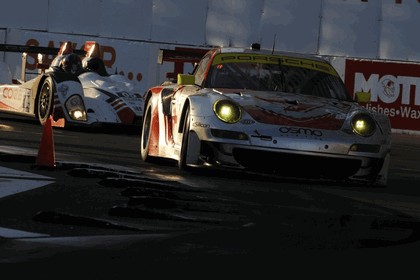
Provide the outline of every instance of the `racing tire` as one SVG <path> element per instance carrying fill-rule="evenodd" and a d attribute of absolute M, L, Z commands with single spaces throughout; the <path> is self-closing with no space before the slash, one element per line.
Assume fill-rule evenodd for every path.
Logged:
<path fill-rule="evenodd" d="M 152 117 L 152 106 L 150 100 L 147 104 L 145 112 L 143 118 L 140 146 L 140 151 L 141 159 L 146 162 L 150 162 L 150 156 L 148 155 L 149 151 L 150 139 L 151 135 Z"/>
<path fill-rule="evenodd" d="M 178 166 L 180 170 L 189 171 L 192 169 L 188 167 L 186 163 L 187 159 L 188 146 L 189 142 L 190 130 L 189 132 L 190 122 L 190 109 L 188 106 L 186 109 L 185 115 L 185 119 L 183 127 L 182 145 L 181 148 L 180 155 L 178 163 Z"/>
<path fill-rule="evenodd" d="M 37 97 L 37 118 L 39 121 L 41 125 L 45 125 L 46 122 L 48 118 L 49 118 L 53 111 L 53 83 L 51 78 L 46 78 L 42 85 L 41 89 Z"/>

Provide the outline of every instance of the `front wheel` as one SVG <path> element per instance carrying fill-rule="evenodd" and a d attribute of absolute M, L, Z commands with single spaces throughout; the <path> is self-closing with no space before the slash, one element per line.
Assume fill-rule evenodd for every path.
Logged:
<path fill-rule="evenodd" d="M 53 105 L 52 107 L 53 101 L 53 84 L 51 78 L 47 78 L 43 83 L 37 99 L 37 117 L 42 126 L 43 125 L 44 125 L 52 113 Z"/>
<path fill-rule="evenodd" d="M 143 116 L 143 120 L 141 138 L 140 149 L 141 159 L 146 162 L 150 161 L 150 158 L 148 154 L 149 152 L 150 139 L 151 135 L 152 117 L 152 108 L 150 99 L 148 103 L 147 103 L 145 112 Z"/>

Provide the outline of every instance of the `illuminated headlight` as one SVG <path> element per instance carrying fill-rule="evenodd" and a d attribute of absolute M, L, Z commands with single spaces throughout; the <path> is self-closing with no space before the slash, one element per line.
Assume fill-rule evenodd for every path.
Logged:
<path fill-rule="evenodd" d="M 354 134 L 355 133 L 362 136 L 366 137 L 370 136 L 374 133 L 376 129 L 376 125 L 374 120 L 370 115 L 362 113 L 353 116 L 351 123 Z"/>
<path fill-rule="evenodd" d="M 85 108 L 82 98 L 78 95 L 72 95 L 65 103 L 65 107 L 71 119 L 78 121 L 86 121 L 87 119 Z"/>
<path fill-rule="evenodd" d="M 213 108 L 214 111 L 217 117 L 222 121 L 228 123 L 236 123 L 241 120 L 242 116 L 242 112 L 240 107 L 237 104 L 230 100 L 225 99 L 223 100 L 219 100 L 214 103 Z"/>

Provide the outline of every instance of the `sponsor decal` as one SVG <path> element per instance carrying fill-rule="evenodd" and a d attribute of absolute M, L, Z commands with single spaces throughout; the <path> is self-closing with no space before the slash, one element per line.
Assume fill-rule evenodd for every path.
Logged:
<path fill-rule="evenodd" d="M 138 93 L 131 93 L 124 91 L 119 91 L 121 92 L 116 92 L 115 95 L 122 98 L 127 99 L 141 99 L 142 97 L 142 95 Z"/>
<path fill-rule="evenodd" d="M 377 61 L 372 61 L 347 59 L 345 69 L 345 83 L 349 92 L 354 98 L 358 95 L 362 95 L 363 99 L 359 100 L 359 104 L 371 111 L 381 113 L 389 116 L 391 121 L 392 128 L 399 129 L 416 130 L 420 130 L 418 123 L 420 116 L 420 64 Z"/>
<path fill-rule="evenodd" d="M 234 53 L 228 53 L 224 54 L 220 54 L 215 57 L 212 63 L 214 65 L 226 63 L 234 63 L 249 62 L 271 64 L 277 64 L 281 63 L 282 65 L 309 69 L 324 72 L 335 76 L 339 76 L 338 75 L 332 66 L 325 62 L 308 59 L 292 57 L 273 55 L 256 54 Z"/>
<path fill-rule="evenodd" d="M 246 125 L 254 124 L 256 122 L 254 120 L 248 119 L 244 119 L 240 121 L 241 124 Z"/>
<path fill-rule="evenodd" d="M 0 88 L 0 98 L 2 101 L 0 105 L 0 108 L 11 111 L 22 112 L 29 112 L 30 96 L 30 90 L 17 87 L 10 87 L 6 86 Z"/>
<path fill-rule="evenodd" d="M 193 127 L 210 128 L 210 125 L 209 124 L 205 124 L 196 122 L 194 124 L 193 122 Z"/>
<path fill-rule="evenodd" d="M 279 130 L 282 134 L 286 134 L 300 136 L 320 137 L 324 136 L 323 135 L 322 131 L 308 128 L 294 127 L 280 127 Z"/>
<path fill-rule="evenodd" d="M 5 87 L 4 87 L 2 92 L 3 98 L 8 99 L 21 100 L 22 98 L 22 93 L 16 90 L 15 89 L 17 88 Z"/>
<path fill-rule="evenodd" d="M 292 127 L 295 126 L 307 127 L 328 130 L 337 130 L 341 128 L 345 119 L 344 115 L 349 105 L 345 108 L 335 107 L 324 104 L 317 103 L 315 104 L 303 103 L 293 106 L 286 103 L 282 105 L 283 104 L 278 103 L 274 106 L 268 106 L 264 104 L 266 106 L 244 105 L 243 108 L 256 122 L 277 125 L 283 125 Z"/>
<path fill-rule="evenodd" d="M 69 87 L 65 84 L 61 84 L 58 89 L 58 91 L 63 95 L 61 96 L 66 97 L 68 93 Z"/>

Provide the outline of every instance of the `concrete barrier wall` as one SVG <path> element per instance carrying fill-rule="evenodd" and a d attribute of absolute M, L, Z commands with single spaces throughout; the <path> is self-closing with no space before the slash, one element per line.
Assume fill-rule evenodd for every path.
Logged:
<path fill-rule="evenodd" d="M 201 48 L 215 46 L 248 46 L 253 42 L 260 42 L 263 48 L 318 54 L 329 58 L 339 71 L 351 94 L 357 91 L 369 90 L 374 93 L 369 108 L 389 113 L 395 129 L 419 131 L 420 92 L 417 88 L 419 75 L 418 66 L 420 62 L 420 37 L 417 29 L 420 24 L 420 0 L 292 0 L 227 0 L 74 0 L 70 2 L 57 0 L 15 0 L 7 2 L 0 19 L 0 42 L 12 44 L 26 44 L 58 47 L 62 41 L 71 40 L 81 47 L 86 40 L 94 40 L 102 45 L 108 71 L 121 73 L 134 82 L 140 91 L 165 80 L 165 73 L 172 70 L 172 64 L 157 65 L 158 48 L 173 48 L 177 46 Z M 20 75 L 20 54 L 0 54 L 4 62 L 10 65 L 13 77 Z M 364 64 L 353 62 L 369 60 L 376 67 L 368 67 Z M 28 69 L 33 69 L 35 56 L 28 59 Z M 401 118 L 402 111 L 411 113 L 404 114 L 410 119 Z M 188 65 L 186 72 L 193 67 Z"/>
<path fill-rule="evenodd" d="M 420 41 L 417 28 L 420 24 L 420 2 L 416 0 L 269 0 L 262 1 L 248 0 L 117 0 L 110 1 L 98 0 L 72 0 L 71 2 L 58 0 L 13 0 L 2 6 L 3 13 L 0 19 L 0 28 L 8 28 L 106 38 L 175 44 L 185 44 L 197 46 L 228 45 L 243 46 L 255 42 L 260 42 L 264 48 L 271 48 L 274 42 L 277 47 L 287 51 L 318 53 L 324 55 L 345 56 L 365 58 L 420 61 Z"/>

